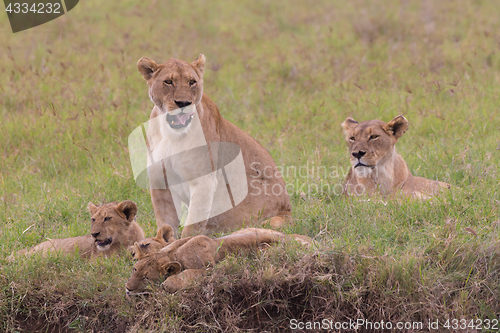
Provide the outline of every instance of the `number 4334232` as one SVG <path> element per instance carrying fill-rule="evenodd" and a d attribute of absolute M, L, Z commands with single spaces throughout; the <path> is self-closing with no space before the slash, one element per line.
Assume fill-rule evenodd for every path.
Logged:
<path fill-rule="evenodd" d="M 48 14 L 61 14 L 61 3 L 33 3 L 31 6 L 27 3 L 9 3 L 5 10 L 9 13 L 13 13 L 17 14 L 22 13 L 27 14 L 25 13 Z"/>

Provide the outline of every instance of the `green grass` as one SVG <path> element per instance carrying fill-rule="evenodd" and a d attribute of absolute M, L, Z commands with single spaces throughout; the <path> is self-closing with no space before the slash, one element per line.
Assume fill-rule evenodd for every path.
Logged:
<path fill-rule="evenodd" d="M 34 29 L 12 35 L 6 15 L 0 15 L 0 222 L 0 330 L 111 331 L 187 331 L 288 330 L 290 319 L 309 320 L 359 318 L 401 321 L 494 318 L 500 313 L 499 187 L 500 95 L 499 10 L 493 1 L 316 1 L 312 2 L 232 1 L 109 2 L 86 0 L 65 16 Z M 48 237 L 69 237 L 87 233 L 90 225 L 86 204 L 131 199 L 139 206 L 138 220 L 148 236 L 154 234 L 156 226 L 149 193 L 134 184 L 127 149 L 128 134 L 148 118 L 151 106 L 144 81 L 136 68 L 136 61 L 145 55 L 161 63 L 171 57 L 193 61 L 201 52 L 207 56 L 204 91 L 216 102 L 223 116 L 260 141 L 284 170 L 308 168 L 307 174 L 285 174 L 285 181 L 295 188 L 290 193 L 295 224 L 286 231 L 317 237 L 318 247 L 307 251 L 286 245 L 249 258 L 229 258 L 199 285 L 173 297 L 160 293 L 148 299 L 126 302 L 123 291 L 133 263 L 115 258 L 89 262 L 72 257 L 32 258 L 9 262 L 5 259 L 14 251 L 36 244 Z M 349 166 L 348 153 L 340 125 L 348 115 L 359 121 L 374 119 L 388 121 L 400 113 L 408 119 L 411 126 L 396 147 L 415 175 L 441 180 L 455 185 L 451 192 L 427 202 L 356 200 L 317 189 L 342 183 Z M 322 167 L 328 171 L 327 176 L 311 172 Z"/>

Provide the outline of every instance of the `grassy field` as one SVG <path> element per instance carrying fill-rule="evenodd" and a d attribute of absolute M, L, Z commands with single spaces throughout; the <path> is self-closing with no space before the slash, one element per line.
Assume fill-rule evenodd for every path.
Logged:
<path fill-rule="evenodd" d="M 429 331 L 428 320 L 445 324 L 447 319 L 483 321 L 497 319 L 500 312 L 499 174 L 500 120 L 500 11 L 494 1 L 333 0 L 275 2 L 271 1 L 105 1 L 85 0 L 65 16 L 33 29 L 12 35 L 6 15 L 0 13 L 0 239 L 0 330 L 7 332 L 110 332 L 189 331 L 234 332 L 291 331 L 291 321 L 358 320 L 424 323 L 402 331 Z M 133 263 L 125 257 L 88 261 L 73 257 L 22 258 L 10 263 L 6 258 L 13 252 L 51 238 L 81 235 L 89 231 L 88 201 L 96 203 L 130 199 L 139 205 L 138 221 L 149 236 L 155 232 L 156 224 L 148 192 L 134 184 L 126 142 L 131 131 L 148 119 L 151 107 L 146 84 L 135 67 L 138 59 L 145 55 L 161 63 L 171 57 L 192 61 L 202 52 L 207 58 L 203 90 L 216 102 L 223 116 L 260 141 L 284 170 L 290 192 L 295 224 L 285 231 L 314 236 L 319 245 L 307 250 L 287 243 L 247 258 L 229 257 L 197 285 L 172 296 L 160 291 L 152 297 L 127 302 L 123 290 Z M 348 115 L 359 121 L 374 119 L 388 121 L 400 113 L 409 120 L 410 128 L 396 146 L 414 174 L 453 183 L 453 189 L 436 199 L 421 202 L 346 199 L 333 189 L 342 182 L 349 168 L 348 150 L 340 125 Z"/>

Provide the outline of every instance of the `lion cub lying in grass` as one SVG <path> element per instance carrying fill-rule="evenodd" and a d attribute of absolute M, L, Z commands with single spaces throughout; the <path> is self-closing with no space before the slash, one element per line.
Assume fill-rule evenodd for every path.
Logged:
<path fill-rule="evenodd" d="M 116 253 L 122 249 L 144 239 L 144 234 L 142 229 L 135 220 L 137 209 L 137 205 L 131 201 L 107 203 L 97 207 L 91 201 L 88 205 L 88 209 L 91 215 L 91 229 L 90 234 L 82 236 L 62 239 L 51 239 L 30 248 L 18 251 L 18 254 L 30 255 L 36 253 L 61 252 L 65 254 L 71 254 L 77 251 L 82 257 L 87 258 L 99 256 L 108 256 Z"/>
<path fill-rule="evenodd" d="M 174 232 L 172 227 L 168 225 L 164 225 L 158 228 L 156 236 L 147 238 L 135 243 L 131 246 L 128 249 L 133 259 L 138 260 L 145 258 L 148 255 L 159 251 L 176 240 L 174 236 Z M 229 235 L 234 235 L 252 232 L 274 234 L 279 237 L 284 234 L 272 230 L 255 228 L 245 228 L 232 233 Z M 294 234 L 290 236 L 304 245 L 311 245 L 311 240 L 309 237 L 301 235 Z M 186 242 L 195 236 L 181 238 L 181 241 Z"/>
<path fill-rule="evenodd" d="M 396 153 L 395 144 L 408 128 L 408 121 L 401 115 L 396 117 L 388 123 L 377 120 L 366 121 L 359 123 L 351 118 L 347 118 L 342 124 L 345 136 L 349 144 L 351 168 L 345 183 L 344 194 L 359 195 L 365 194 L 372 195 L 379 192 L 383 195 L 391 195 L 401 193 L 405 195 L 417 198 L 429 198 L 443 188 L 450 188 L 452 185 L 442 182 L 413 176 L 403 158 Z"/>
<path fill-rule="evenodd" d="M 177 240 L 157 252 L 147 254 L 134 265 L 133 272 L 126 285 L 126 295 L 131 296 L 143 293 L 146 288 L 146 281 L 154 282 L 166 278 L 162 285 L 167 292 L 172 293 L 187 286 L 193 279 L 204 274 L 207 266 L 212 265 L 224 259 L 226 255 L 232 253 L 249 252 L 256 249 L 265 244 L 271 244 L 292 239 L 296 239 L 303 244 L 311 244 L 312 240 L 308 237 L 301 235 L 287 235 L 273 230 L 254 228 L 240 230 L 230 235 L 214 239 L 201 235 L 189 237 Z"/>

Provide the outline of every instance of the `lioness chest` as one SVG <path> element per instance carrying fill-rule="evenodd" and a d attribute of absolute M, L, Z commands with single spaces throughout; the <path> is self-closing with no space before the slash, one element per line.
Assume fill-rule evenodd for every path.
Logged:
<path fill-rule="evenodd" d="M 164 115 L 155 118 L 151 121 L 157 121 L 160 129 L 161 136 L 161 140 L 153 147 L 152 154 L 154 162 L 158 165 L 154 174 L 155 181 L 159 182 L 163 182 L 184 202 L 189 205 L 190 200 L 194 183 L 209 181 L 213 177 L 212 173 L 215 171 L 213 166 L 208 145 L 204 135 L 198 113 L 196 111 L 189 126 L 181 133 L 177 133 L 170 129 Z"/>

